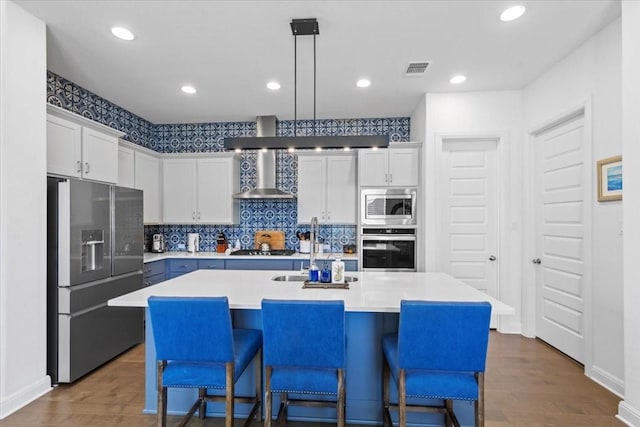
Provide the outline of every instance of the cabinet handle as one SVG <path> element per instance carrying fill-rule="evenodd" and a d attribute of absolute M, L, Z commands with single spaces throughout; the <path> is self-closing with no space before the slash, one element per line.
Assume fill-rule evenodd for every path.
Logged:
<path fill-rule="evenodd" d="M 82 173 L 82 162 L 78 160 L 76 163 L 77 164 L 77 168 L 76 172 L 80 173 L 81 171 Z"/>
<path fill-rule="evenodd" d="M 87 162 L 85 162 L 85 172 L 87 175 L 90 171 L 90 164 Z"/>
<path fill-rule="evenodd" d="M 196 218 L 195 211 L 193 211 L 192 214 L 192 219 L 195 220 Z"/>
<path fill-rule="evenodd" d="M 197 220 L 200 220 L 201 214 L 200 216 L 200 212 L 198 212 L 197 216 Z"/>
<path fill-rule="evenodd" d="M 331 218 L 331 213 L 332 212 L 328 211 L 326 217 L 327 220 L 330 220 Z"/>
<path fill-rule="evenodd" d="M 385 174 L 385 180 L 384 178 L 385 182 L 386 183 L 390 182 L 388 180 L 388 174 Z"/>
<path fill-rule="evenodd" d="M 392 183 L 393 182 L 392 178 L 392 174 L 389 174 L 389 183 Z"/>
<path fill-rule="evenodd" d="M 151 269 L 147 269 L 142 272 L 145 274 L 146 274 L 152 271 Z"/>
<path fill-rule="evenodd" d="M 178 267 L 184 268 L 188 268 L 188 265 L 181 265 Z"/>

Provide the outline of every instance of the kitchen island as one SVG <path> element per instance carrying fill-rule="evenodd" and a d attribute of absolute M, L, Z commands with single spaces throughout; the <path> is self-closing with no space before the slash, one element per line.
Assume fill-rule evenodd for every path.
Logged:
<path fill-rule="evenodd" d="M 383 334 L 397 331 L 399 306 L 402 299 L 453 301 L 487 301 L 491 303 L 493 315 L 514 315 L 513 308 L 444 273 L 349 272 L 347 276 L 358 279 L 351 282 L 348 289 L 302 289 L 301 281 L 273 281 L 273 277 L 297 274 L 291 271 L 200 270 L 110 300 L 108 305 L 124 307 L 146 307 L 148 296 L 227 296 L 233 313 L 234 326 L 261 329 L 261 299 L 344 300 L 346 312 L 347 358 L 346 378 L 347 394 L 346 418 L 349 423 L 380 424 L 382 419 L 381 396 L 382 357 L 379 340 Z M 145 413 L 156 413 L 156 379 L 155 352 L 150 323 L 147 321 L 146 342 L 146 362 Z M 335 419 L 335 411 L 328 408 L 302 408 L 294 407 L 289 409 L 290 419 L 318 421 Z M 169 390 L 168 413 L 185 413 L 195 398 L 192 390 Z M 464 425 L 473 425 L 473 404 L 468 402 L 455 402 L 456 408 Z M 238 383 L 236 390 L 238 394 L 250 394 L 253 387 L 252 370 L 250 366 Z M 432 423 L 439 424 L 442 416 L 433 414 L 412 414 L 419 416 L 419 424 Z M 223 416 L 223 408 L 210 403 L 209 415 Z M 246 414 L 249 409 L 237 404 L 236 414 Z"/>

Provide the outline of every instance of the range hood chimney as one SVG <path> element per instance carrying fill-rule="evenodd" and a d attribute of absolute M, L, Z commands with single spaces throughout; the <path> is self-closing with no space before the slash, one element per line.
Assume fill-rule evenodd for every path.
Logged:
<path fill-rule="evenodd" d="M 233 199 L 295 199 L 293 195 L 276 188 L 276 154 L 274 150 L 268 150 L 260 149 L 257 151 L 256 168 L 256 188 L 242 193 L 237 193 L 233 195 Z M 257 116 L 257 137 L 276 137 L 276 130 L 277 120 L 276 116 Z"/>

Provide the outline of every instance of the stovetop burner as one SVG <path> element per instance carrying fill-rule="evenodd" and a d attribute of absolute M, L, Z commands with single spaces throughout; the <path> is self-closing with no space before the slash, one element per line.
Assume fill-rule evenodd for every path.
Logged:
<path fill-rule="evenodd" d="M 272 250 L 265 252 L 255 249 L 241 249 L 230 253 L 230 255 L 235 255 L 266 256 L 290 256 L 294 254 L 296 250 Z"/>

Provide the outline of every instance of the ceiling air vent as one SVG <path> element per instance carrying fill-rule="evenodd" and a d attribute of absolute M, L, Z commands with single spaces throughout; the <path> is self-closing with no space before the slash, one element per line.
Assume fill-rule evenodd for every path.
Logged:
<path fill-rule="evenodd" d="M 420 76 L 424 74 L 431 63 L 428 61 L 413 61 L 408 64 L 405 75 L 408 76 Z"/>

